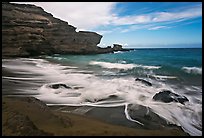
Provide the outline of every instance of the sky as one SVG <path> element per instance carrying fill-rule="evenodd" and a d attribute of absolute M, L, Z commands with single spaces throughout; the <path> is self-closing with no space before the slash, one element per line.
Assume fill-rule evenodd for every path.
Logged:
<path fill-rule="evenodd" d="M 202 47 L 202 2 L 17 2 L 22 3 L 33 4 L 41 7 L 47 12 L 51 13 L 55 17 L 68 22 L 68 24 L 75 26 L 78 29 L 75 31 L 93 31 L 104 36 L 98 46 L 104 47 L 108 46 L 112 46 L 114 44 L 122 44 L 124 48 L 131 48 L 160 47 L 164 48 L 169 47 Z"/>

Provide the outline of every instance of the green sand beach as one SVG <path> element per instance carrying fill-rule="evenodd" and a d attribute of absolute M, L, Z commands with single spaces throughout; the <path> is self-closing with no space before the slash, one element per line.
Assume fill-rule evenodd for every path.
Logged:
<path fill-rule="evenodd" d="M 36 98 L 30 97 L 11 97 L 3 96 L 2 107 L 2 116 L 3 114 L 2 121 L 2 129 L 3 127 L 2 134 L 4 136 L 36 136 L 43 135 L 66 136 L 70 135 L 77 136 L 84 136 L 86 135 L 91 136 L 95 135 L 106 136 L 186 136 L 187 134 L 180 129 L 176 128 L 171 129 L 169 128 L 165 128 L 157 130 L 148 130 L 136 128 L 132 128 L 126 127 L 119 125 L 114 125 L 109 123 L 105 123 L 105 122 L 101 120 L 97 120 L 96 118 L 84 115 L 80 115 L 69 113 L 65 113 L 58 111 L 54 110 L 56 108 L 51 108 L 47 106 L 41 101 L 37 100 Z"/>

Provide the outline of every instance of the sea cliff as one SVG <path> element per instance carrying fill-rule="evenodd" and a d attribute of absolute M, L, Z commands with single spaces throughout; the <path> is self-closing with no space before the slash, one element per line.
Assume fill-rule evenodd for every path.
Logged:
<path fill-rule="evenodd" d="M 26 4 L 17 4 L 6 2 L 2 2 L 2 57 L 26 57 L 42 55 L 61 54 L 92 54 L 107 53 L 122 50 L 120 46 L 118 50 L 117 48 L 118 46 L 114 48 L 109 47 L 103 48 L 96 46 L 101 42 L 102 35 L 95 33 L 97 32 L 81 31 L 77 32 L 75 27 L 66 22 L 52 16 L 52 14 L 46 12 L 40 7 L 34 5 Z"/>

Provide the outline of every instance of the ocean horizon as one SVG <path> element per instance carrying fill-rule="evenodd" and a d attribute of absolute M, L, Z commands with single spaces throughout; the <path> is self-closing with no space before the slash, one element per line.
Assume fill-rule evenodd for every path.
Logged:
<path fill-rule="evenodd" d="M 187 46 L 183 44 L 181 45 L 169 45 L 164 47 L 164 45 L 159 45 L 161 46 L 156 45 L 142 46 L 131 46 L 133 47 L 129 46 L 126 46 L 123 48 L 128 49 L 202 49 L 202 44 L 196 44 L 188 46 Z"/>

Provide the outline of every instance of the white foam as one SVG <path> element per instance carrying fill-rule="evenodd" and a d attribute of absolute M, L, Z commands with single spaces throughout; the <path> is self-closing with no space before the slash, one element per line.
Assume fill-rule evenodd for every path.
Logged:
<path fill-rule="evenodd" d="M 149 75 L 147 76 L 155 78 L 159 80 L 172 79 L 176 79 L 178 77 L 174 76 L 170 76 L 158 75 Z"/>
<path fill-rule="evenodd" d="M 114 54 L 123 53 L 125 52 L 122 51 L 118 51 L 114 52 Z"/>
<path fill-rule="evenodd" d="M 136 67 L 140 67 L 146 69 L 158 69 L 162 67 L 160 66 L 150 66 L 140 65 L 136 65 Z"/>
<path fill-rule="evenodd" d="M 185 89 L 189 91 L 202 91 L 202 87 L 194 86 L 185 86 Z"/>
<path fill-rule="evenodd" d="M 88 64 L 93 65 L 98 65 L 102 67 L 102 68 L 115 69 L 122 69 L 126 70 L 131 69 L 135 67 L 137 67 L 133 64 L 126 64 L 116 63 L 104 62 L 92 61 Z"/>
<path fill-rule="evenodd" d="M 121 61 L 118 61 L 118 63 L 122 63 L 123 64 L 127 63 L 127 62 L 123 60 L 119 60 Z"/>
<path fill-rule="evenodd" d="M 136 120 L 132 119 L 129 115 L 127 110 L 128 106 L 127 102 L 125 105 L 125 114 L 127 119 L 131 121 L 135 122 L 143 126 L 144 126 L 144 124 Z"/>
<path fill-rule="evenodd" d="M 179 103 L 165 103 L 153 101 L 152 98 L 155 94 L 163 90 L 169 90 L 175 93 L 177 93 L 172 87 L 162 82 L 159 82 L 155 80 L 151 80 L 152 84 L 158 84 L 149 87 L 137 81 L 132 77 L 110 78 L 106 79 L 95 76 L 93 73 L 88 74 L 84 74 L 85 71 L 73 68 L 69 68 L 60 65 L 47 62 L 45 60 L 25 59 L 21 59 L 16 61 L 10 61 L 3 63 L 4 67 L 14 70 L 27 72 L 35 74 L 41 74 L 40 78 L 45 79 L 45 83 L 35 92 L 40 94 L 38 95 L 32 95 L 39 99 L 47 102 L 51 105 L 59 105 L 80 106 L 84 105 L 96 107 L 110 107 L 125 106 L 124 112 L 128 120 L 142 124 L 136 120 L 132 119 L 127 112 L 127 104 L 137 104 L 145 106 L 151 108 L 153 111 L 173 124 L 177 124 L 178 126 L 182 126 L 184 130 L 192 135 L 201 135 L 202 131 L 197 128 L 202 128 L 202 117 L 197 114 L 202 112 L 202 105 L 197 104 L 192 101 L 186 94 L 185 96 L 190 100 L 188 104 L 183 105 Z M 99 62 L 93 61 L 89 64 L 99 65 L 105 68 L 130 69 L 134 67 L 139 67 L 135 64 L 123 64 L 119 63 Z M 47 86 L 52 84 L 56 84 L 59 83 L 65 84 L 73 88 L 76 87 L 82 87 L 78 89 L 67 89 L 65 88 L 53 89 Z M 119 99 L 103 100 L 111 95 L 116 95 Z M 158 76 L 161 78 L 172 78 L 172 76 Z M 196 97 L 202 102 L 202 96 Z M 29 62 L 21 62 L 23 61 L 31 61 Z M 141 67 L 147 67 L 145 66 L 138 66 Z M 18 79 L 24 79 L 19 77 Z M 7 78 L 8 79 L 14 79 L 12 78 Z M 37 75 L 36 78 L 39 78 Z"/>
<path fill-rule="evenodd" d="M 150 66 L 135 64 L 126 64 L 116 63 L 106 62 L 96 61 L 92 61 L 88 63 L 91 65 L 97 65 L 103 67 L 101 68 L 116 69 L 121 69 L 126 70 L 131 69 L 136 67 L 140 68 L 149 69 L 158 69 L 162 67 L 158 66 Z"/>
<path fill-rule="evenodd" d="M 2 78 L 6 79 L 15 80 L 39 80 L 39 78 L 33 77 L 27 78 L 23 77 L 25 78 L 19 77 L 9 77 L 3 76 Z"/>
<path fill-rule="evenodd" d="M 156 113 L 167 120 L 172 124 L 175 124 L 182 127 L 186 132 L 193 136 L 201 136 L 202 134 L 202 116 L 198 116 L 200 115 L 197 113 L 201 112 L 202 114 L 202 105 L 188 103 L 184 105 L 178 103 L 162 104 L 156 104 L 152 103 L 149 107 Z"/>
<path fill-rule="evenodd" d="M 182 67 L 182 71 L 183 70 L 188 73 L 197 74 L 202 74 L 202 68 L 198 67 Z"/>

